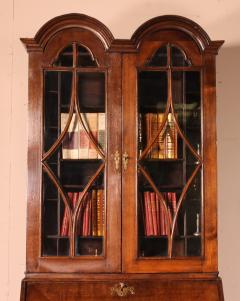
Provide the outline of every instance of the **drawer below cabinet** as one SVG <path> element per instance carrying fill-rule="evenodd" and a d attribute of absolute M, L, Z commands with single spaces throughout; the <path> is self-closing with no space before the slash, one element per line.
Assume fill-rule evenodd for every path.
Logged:
<path fill-rule="evenodd" d="M 219 281 L 207 280 L 145 280 L 131 280 L 124 281 L 75 281 L 57 281 L 52 280 L 47 282 L 40 281 L 38 282 L 30 281 L 26 284 L 25 295 L 23 301 L 91 301 L 102 300 L 106 301 L 115 300 L 133 300 L 143 301 L 147 300 L 156 301 L 222 301 L 221 296 L 219 293 Z"/>

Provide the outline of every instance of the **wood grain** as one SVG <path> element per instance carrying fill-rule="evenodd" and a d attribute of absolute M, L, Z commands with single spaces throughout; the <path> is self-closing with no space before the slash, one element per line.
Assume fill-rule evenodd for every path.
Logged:
<path fill-rule="evenodd" d="M 25 45 L 29 54 L 29 112 L 28 119 L 29 129 L 28 152 L 27 260 L 26 277 L 22 282 L 21 301 L 66 300 L 70 301 L 117 300 L 111 294 L 111 287 L 122 281 L 135 288 L 135 295 L 127 296 L 128 300 L 196 301 L 224 301 L 222 283 L 218 276 L 217 253 L 217 199 L 216 160 L 216 82 L 215 57 L 223 41 L 212 41 L 204 30 L 196 23 L 186 18 L 178 16 L 160 16 L 147 21 L 136 30 L 131 39 L 115 39 L 105 25 L 93 18 L 80 14 L 69 14 L 54 18 L 45 24 L 32 39 L 21 39 Z M 203 158 L 189 145 L 192 152 L 201 164 L 203 169 L 203 190 L 202 213 L 204 220 L 202 231 L 204 235 L 202 257 L 170 258 L 149 258 L 138 257 L 137 177 L 138 171 L 137 137 L 138 109 L 137 73 L 141 70 L 155 71 L 160 70 L 170 72 L 168 68 L 145 67 L 145 63 L 160 47 L 171 43 L 182 49 L 191 62 L 191 67 L 172 67 L 172 71 L 198 70 L 202 73 Z M 61 135 L 46 154 L 42 153 L 43 118 L 43 70 L 69 71 L 75 74 L 72 90 L 76 90 L 77 83 L 76 72 L 104 72 L 106 76 L 105 84 L 107 139 L 107 149 L 105 153 L 100 150 L 88 129 L 84 129 L 102 157 L 103 161 L 101 168 L 105 168 L 106 226 L 104 230 L 104 256 L 74 256 L 75 244 L 71 246 L 71 257 L 41 256 L 42 186 L 42 167 L 41 160 L 45 161 L 59 146 L 70 123 L 70 117 L 66 127 Z M 76 64 L 76 56 L 73 67 L 54 67 L 53 64 L 60 52 L 68 45 L 74 45 L 76 54 L 76 44 L 80 44 L 90 50 L 97 63 L 98 67 L 80 69 Z M 117 150 L 121 155 L 126 152 L 130 158 L 127 170 L 116 171 L 113 156 Z M 78 104 L 75 91 L 72 95 L 70 114 L 73 114 L 74 105 Z M 141 159 L 146 155 L 154 141 L 148 145 Z M 169 97 L 168 109 L 173 109 L 172 101 Z M 186 140 L 179 126 L 178 134 Z M 182 194 L 179 207 L 185 195 Z M 77 106 L 78 117 L 81 111 Z"/>

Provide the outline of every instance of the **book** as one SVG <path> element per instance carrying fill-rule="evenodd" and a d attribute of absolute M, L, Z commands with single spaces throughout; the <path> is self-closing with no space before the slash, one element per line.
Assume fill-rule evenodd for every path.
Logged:
<path fill-rule="evenodd" d="M 97 236 L 98 233 L 97 232 L 98 228 L 97 230 L 97 190 L 95 189 L 93 190 L 92 191 L 92 207 L 91 211 L 92 217 L 92 234 L 93 236 Z"/>
<path fill-rule="evenodd" d="M 62 158 L 65 159 L 70 159 L 68 158 L 74 159 L 78 159 L 79 157 L 79 124 L 77 117 L 78 116 L 74 113 L 71 120 L 67 133 L 66 133 L 62 143 Z M 61 133 L 65 129 L 69 115 L 68 113 L 62 113 L 61 116 Z"/>
<path fill-rule="evenodd" d="M 81 124 L 79 127 L 79 141 L 80 139 L 79 148 L 79 155 L 78 159 L 88 159 L 89 155 L 89 151 L 90 143 L 88 136 L 85 130 Z M 81 116 L 84 123 L 87 128 L 88 128 L 87 123 L 87 118 L 85 113 L 81 113 Z"/>
<path fill-rule="evenodd" d="M 97 236 L 103 236 L 104 228 L 104 214 L 105 216 L 104 207 L 104 192 L 101 188 L 100 190 L 97 190 Z"/>
<path fill-rule="evenodd" d="M 105 211 L 104 204 L 104 190 L 100 189 L 99 191 L 95 189 L 86 193 L 79 206 L 78 216 L 77 217 L 76 234 L 82 236 L 103 236 L 104 234 Z M 69 236 L 70 232 L 69 221 L 70 221 L 67 209 L 65 207 L 64 211 L 61 225 L 60 234 L 62 236 Z M 81 196 L 82 192 L 67 192 L 72 205 L 72 209 L 76 208 L 76 206 Z"/>
<path fill-rule="evenodd" d="M 62 221 L 61 230 L 60 234 L 61 236 L 65 236 L 69 235 L 69 217 L 68 212 L 66 206 L 65 208 Z M 75 208 L 76 205 L 79 197 L 79 193 L 77 192 L 68 192 L 68 196 L 73 208 Z"/>
<path fill-rule="evenodd" d="M 152 232 L 153 234 L 151 235 L 158 235 L 157 228 L 157 218 L 156 201 L 156 194 L 155 192 L 151 192 L 150 195 L 151 208 L 152 222 Z"/>
<path fill-rule="evenodd" d="M 164 206 L 162 202 L 161 202 L 159 198 L 160 206 L 160 235 L 165 235 L 167 234 L 166 223 L 166 219 L 165 215 Z"/>
<path fill-rule="evenodd" d="M 92 138 L 94 138 L 96 146 L 98 143 L 98 113 L 87 113 L 85 114 L 86 118 L 87 127 L 92 136 Z M 98 158 L 98 152 L 94 144 L 90 139 L 89 144 L 88 153 L 88 157 L 89 159 L 93 159 Z"/>
<path fill-rule="evenodd" d="M 73 114 L 68 130 L 65 135 L 62 144 L 62 159 L 96 159 L 101 157 L 96 147 L 97 145 L 104 153 L 105 145 L 105 113 L 81 113 L 82 120 L 85 127 L 95 141 L 95 143 L 89 138 L 86 131 L 80 122 L 76 113 Z M 63 131 L 66 126 L 69 115 L 68 113 L 61 113 L 61 131 Z"/>
<path fill-rule="evenodd" d="M 167 235 L 168 229 L 168 223 L 171 231 L 172 228 L 173 220 L 177 210 L 177 206 L 176 193 L 174 192 L 169 192 L 163 193 L 163 197 L 165 201 L 167 208 L 165 212 L 164 205 L 161 201 L 158 196 L 155 192 L 145 191 L 143 194 L 141 208 L 142 206 L 142 215 L 143 227 L 145 236 L 163 236 Z M 176 233 L 178 233 L 177 226 L 176 227 Z"/>
<path fill-rule="evenodd" d="M 167 120 L 160 133 L 158 133 L 161 126 L 162 126 L 164 115 L 163 113 L 146 113 L 144 119 L 145 123 L 145 127 L 141 127 L 145 130 L 145 141 L 147 146 L 157 135 L 157 140 L 153 144 L 149 152 L 149 158 L 156 159 L 156 158 L 163 159 L 177 159 L 177 131 L 176 127 L 172 113 L 168 113 Z M 140 134 L 139 137 L 143 137 Z"/>
<path fill-rule="evenodd" d="M 172 113 L 169 113 L 165 130 L 165 140 L 164 138 L 165 146 L 165 158 L 168 158 L 173 159 L 177 158 L 177 132 Z"/>
<path fill-rule="evenodd" d="M 146 209 L 145 209 L 146 211 L 147 219 L 149 223 L 147 226 L 148 230 L 148 231 L 147 235 L 149 236 L 154 235 L 153 224 L 153 212 L 152 205 L 151 196 L 149 191 L 148 191 L 146 192 L 145 193 L 145 199 Z"/>
<path fill-rule="evenodd" d="M 146 192 L 148 191 L 144 192 L 143 201 L 144 199 L 144 206 L 143 204 L 144 211 L 143 209 L 145 218 L 143 218 L 143 220 L 146 224 L 144 225 L 145 233 L 146 236 L 151 235 L 149 234 L 150 232 L 149 228 L 150 222 L 150 217 L 148 205 L 148 192 Z"/>
<path fill-rule="evenodd" d="M 152 138 L 156 137 L 158 132 L 158 115 L 156 114 L 151 114 L 150 117 L 151 134 L 150 132 L 151 138 Z M 158 140 L 152 145 L 151 150 L 151 158 L 159 158 L 159 147 Z"/>
<path fill-rule="evenodd" d="M 164 127 L 158 137 L 158 143 L 159 147 L 158 158 L 160 159 L 164 159 L 165 157 L 165 152 L 164 135 Z M 159 129 L 163 122 L 164 113 L 163 115 L 163 113 L 159 113 L 158 115 L 157 113 L 158 121 L 158 127 Z"/>
<path fill-rule="evenodd" d="M 105 113 L 98 113 L 98 129 L 97 134 L 98 140 L 98 144 L 100 148 L 104 153 L 105 149 Z M 98 158 L 101 158 L 100 154 L 98 154 Z"/>

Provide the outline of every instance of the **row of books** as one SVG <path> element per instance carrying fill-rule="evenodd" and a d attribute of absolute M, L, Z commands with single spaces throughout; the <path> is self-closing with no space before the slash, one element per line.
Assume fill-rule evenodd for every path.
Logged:
<path fill-rule="evenodd" d="M 168 113 L 167 121 L 166 122 L 156 141 L 151 148 L 149 155 L 150 158 L 167 159 L 165 158 L 173 159 L 177 159 L 177 131 L 176 126 L 174 122 L 173 115 L 172 113 Z M 146 132 L 144 136 L 143 133 L 139 133 L 139 140 L 145 139 L 146 145 L 147 146 L 153 138 L 157 136 L 159 130 L 162 125 L 163 121 L 164 115 L 163 113 L 148 113 L 144 115 L 143 120 L 140 121 L 144 124 L 140 125 L 141 131 Z M 143 141 L 139 141 L 141 146 L 142 142 Z"/>
<path fill-rule="evenodd" d="M 104 207 L 104 190 L 100 189 L 94 189 L 93 191 L 87 192 L 81 202 L 80 207 L 79 214 L 77 218 L 77 235 L 82 236 L 103 236 L 104 230 L 104 216 L 105 212 Z M 61 228 L 61 236 L 69 236 L 69 218 L 68 213 L 66 208 L 65 208 L 62 221 Z M 72 208 L 75 208 L 78 201 L 81 196 L 81 192 L 69 192 L 68 196 L 72 204 Z"/>
<path fill-rule="evenodd" d="M 101 158 L 101 156 L 96 149 L 96 148 L 89 138 L 86 132 L 83 127 L 79 122 L 78 117 L 76 113 L 74 113 L 68 130 L 64 138 L 62 145 L 62 159 L 94 159 Z M 103 151 L 105 147 L 105 113 L 81 113 L 82 118 L 85 126 L 92 135 L 96 143 Z M 65 128 L 69 115 L 68 113 L 61 113 L 61 132 Z"/>
<path fill-rule="evenodd" d="M 173 218 L 176 212 L 177 206 L 176 193 L 172 192 L 163 193 L 163 196 L 166 202 L 167 208 L 167 215 L 162 203 L 159 198 L 155 192 L 146 191 L 143 193 L 142 208 L 142 214 L 143 218 L 144 232 L 145 236 L 158 236 L 167 235 L 167 231 L 168 219 L 170 223 L 170 228 L 171 230 Z"/>

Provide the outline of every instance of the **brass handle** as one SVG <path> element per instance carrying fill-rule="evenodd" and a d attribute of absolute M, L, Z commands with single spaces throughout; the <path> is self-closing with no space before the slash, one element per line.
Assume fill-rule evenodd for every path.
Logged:
<path fill-rule="evenodd" d="M 117 172 L 120 168 L 120 154 L 118 150 L 117 149 L 114 155 L 115 169 Z"/>
<path fill-rule="evenodd" d="M 127 152 L 124 152 L 123 155 L 122 159 L 123 161 L 123 168 L 126 172 L 128 165 L 129 157 Z"/>
<path fill-rule="evenodd" d="M 119 283 L 115 285 L 111 288 L 111 295 L 114 296 L 125 297 L 129 295 L 133 295 L 135 294 L 134 287 L 131 287 L 126 284 L 122 282 Z"/>

